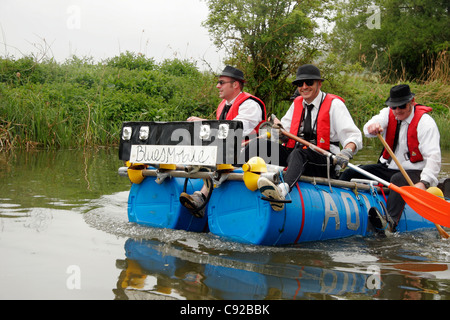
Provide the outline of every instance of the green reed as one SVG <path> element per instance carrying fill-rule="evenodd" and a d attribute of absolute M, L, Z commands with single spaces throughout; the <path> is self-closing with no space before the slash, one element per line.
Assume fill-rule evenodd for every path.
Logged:
<path fill-rule="evenodd" d="M 211 114 L 218 102 L 217 94 L 213 84 L 213 75 L 199 72 L 192 62 L 173 60 L 157 65 L 150 60 L 129 53 L 101 63 L 94 63 L 90 60 L 74 58 L 61 65 L 50 61 L 37 64 L 31 59 L 25 58 L 14 61 L 9 59 L 0 59 L 0 138 L 3 146 L 28 147 L 32 146 L 47 147 L 66 147 L 112 145 L 118 144 L 120 129 L 123 121 L 165 121 L 184 120 L 191 114 Z"/>
<path fill-rule="evenodd" d="M 97 64 L 91 60 L 74 57 L 62 64 L 49 60 L 38 63 L 32 58 L 27 57 L 16 60 L 0 57 L 0 148 L 63 148 L 108 145 L 118 145 L 121 125 L 125 121 L 183 121 L 192 114 L 213 119 L 219 99 L 215 85 L 216 76 L 211 72 L 200 72 L 193 61 L 169 60 L 158 64 L 150 59 L 129 52 Z M 323 83 L 323 91 L 343 96 L 350 112 L 359 128 L 383 107 L 392 84 L 383 83 L 376 74 L 339 74 Z M 410 84 L 418 102 L 433 107 L 432 115 L 439 127 L 441 134 L 441 146 L 450 150 L 449 110 L 448 101 L 450 90 L 447 83 L 434 78 L 429 80 Z M 295 88 L 290 92 L 279 92 L 267 108 L 268 115 L 273 113 L 280 119 L 292 103 L 289 99 Z M 365 140 L 368 145 L 376 142 Z M 244 88 L 250 92 L 252 88 Z"/>

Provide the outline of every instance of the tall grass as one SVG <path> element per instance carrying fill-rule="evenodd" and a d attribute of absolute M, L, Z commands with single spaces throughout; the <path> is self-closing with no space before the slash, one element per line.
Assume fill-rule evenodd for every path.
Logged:
<path fill-rule="evenodd" d="M 198 115 L 211 114 L 219 102 L 213 83 L 213 75 L 199 72 L 194 63 L 188 61 L 172 60 L 157 64 L 151 60 L 138 55 L 127 53 L 101 63 L 94 63 L 88 59 L 81 59 L 74 57 L 63 64 L 58 64 L 51 60 L 38 63 L 28 57 L 16 60 L 0 59 L 0 138 L 2 147 L 68 147 L 118 144 L 118 135 L 123 121 L 165 121 L 184 120 L 192 113 Z"/>
<path fill-rule="evenodd" d="M 427 71 L 421 78 L 424 82 L 428 83 L 433 82 L 439 82 L 443 84 L 448 85 L 450 81 L 450 56 L 448 50 L 443 50 L 438 54 L 436 58 L 431 60 L 428 64 L 431 66 Z"/>
<path fill-rule="evenodd" d="M 450 149 L 450 68 L 450 56 L 448 51 L 444 50 L 438 54 L 436 59 L 429 62 L 430 67 L 427 73 L 418 82 L 424 84 L 415 88 L 419 91 L 417 100 L 426 105 L 433 107 L 433 116 L 440 130 L 441 140 L 441 148 L 446 150 Z"/>
<path fill-rule="evenodd" d="M 31 56 L 18 59 L 0 58 L 0 149 L 17 147 L 24 148 L 63 148 L 108 145 L 116 145 L 119 141 L 119 133 L 123 121 L 182 121 L 192 114 L 213 119 L 219 99 L 215 85 L 215 74 L 199 71 L 193 61 L 168 60 L 158 64 L 151 59 L 128 52 L 96 64 L 91 59 L 74 57 L 61 64 L 48 60 L 37 63 Z M 323 91 L 342 96 L 359 129 L 383 107 L 391 86 L 398 83 L 384 83 L 380 76 L 364 72 L 356 67 L 344 70 L 335 67 L 338 63 L 330 63 L 331 67 L 326 67 L 327 79 L 323 85 Z M 449 106 L 450 88 L 448 84 L 448 53 L 444 52 L 436 61 L 428 77 L 409 83 L 419 103 L 433 107 L 433 115 L 441 132 L 441 146 L 450 150 Z M 279 93 L 279 100 L 267 106 L 268 114 L 273 113 L 280 117 L 284 115 L 291 103 L 288 98 L 293 92 L 293 87 L 291 92 Z M 377 139 L 369 139 L 364 144 L 377 144 Z"/>

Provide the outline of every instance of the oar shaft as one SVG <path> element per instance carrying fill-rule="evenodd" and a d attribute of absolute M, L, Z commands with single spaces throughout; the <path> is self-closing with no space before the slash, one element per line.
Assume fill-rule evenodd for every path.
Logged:
<path fill-rule="evenodd" d="M 308 141 L 301 138 L 283 129 L 280 129 L 280 132 L 287 137 L 300 143 L 321 154 L 328 157 L 333 157 L 333 154 L 313 144 Z"/>
<path fill-rule="evenodd" d="M 335 155 L 334 155 L 330 152 L 323 149 L 305 140 L 286 131 L 282 129 L 281 128 L 281 133 L 289 138 L 301 143 L 306 146 L 319 153 L 323 155 L 331 158 L 334 159 Z M 390 183 L 356 166 L 349 162 L 348 164 L 349 168 L 350 168 L 368 177 L 373 180 L 377 181 L 382 184 L 388 187 L 389 187 Z"/>
<path fill-rule="evenodd" d="M 390 188 L 391 188 L 391 183 L 390 183 L 383 179 L 372 174 L 349 162 L 348 165 L 348 167 L 370 178 L 373 180 L 377 181 L 382 184 Z"/>
<path fill-rule="evenodd" d="M 270 132 L 264 132 L 266 133 L 262 134 L 255 138 L 245 141 L 241 143 L 241 147 L 243 147 L 247 145 L 253 141 L 261 138 L 269 138 L 269 140 L 271 135 Z"/>
<path fill-rule="evenodd" d="M 410 186 L 414 186 L 414 184 L 407 173 L 390 147 L 382 136 L 378 133 L 377 135 L 379 139 L 394 161 L 404 177 L 407 181 Z"/>

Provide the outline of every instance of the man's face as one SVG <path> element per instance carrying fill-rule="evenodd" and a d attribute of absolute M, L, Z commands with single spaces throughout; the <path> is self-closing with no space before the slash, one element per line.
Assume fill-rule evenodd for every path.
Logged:
<path fill-rule="evenodd" d="M 413 100 L 407 103 L 405 108 L 401 109 L 400 107 L 391 107 L 391 108 L 396 119 L 402 121 L 408 118 L 410 115 L 413 109 L 413 104 L 414 98 Z"/>
<path fill-rule="evenodd" d="M 321 81 L 317 80 L 304 80 L 302 84 L 298 86 L 298 89 L 300 94 L 308 104 L 312 102 L 317 96 L 321 88 Z M 310 84 L 312 85 L 307 85 Z"/>
<path fill-rule="evenodd" d="M 219 90 L 219 97 L 228 101 L 231 101 L 236 95 L 236 91 L 239 86 L 239 83 L 235 80 L 229 77 L 224 76 L 220 76 L 218 82 L 216 86 Z"/>

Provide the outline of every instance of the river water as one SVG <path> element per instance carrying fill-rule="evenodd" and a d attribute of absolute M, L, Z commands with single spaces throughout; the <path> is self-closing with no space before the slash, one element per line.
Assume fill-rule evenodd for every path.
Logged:
<path fill-rule="evenodd" d="M 335 299 L 358 300 L 391 299 L 444 300 L 450 299 L 450 249 L 448 240 L 440 239 L 435 229 L 395 235 L 384 239 L 355 237 L 339 240 L 302 244 L 295 247 L 281 248 L 254 246 L 226 242 L 213 235 L 141 227 L 127 222 L 127 200 L 130 183 L 127 178 L 119 177 L 116 170 L 122 165 L 114 148 L 93 150 L 35 151 L 31 152 L 0 152 L 0 299 L 97 299 L 112 300 L 135 299 L 220 300 L 237 299 L 326 300 Z M 378 152 L 367 147 L 352 163 L 370 163 Z M 450 152 L 443 153 L 442 177 L 450 177 Z"/>

